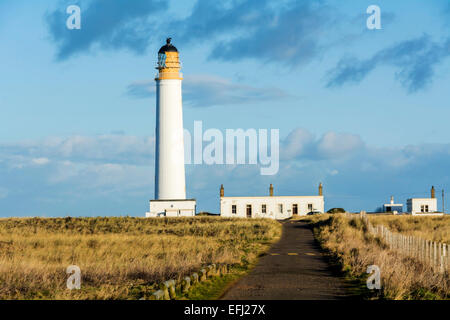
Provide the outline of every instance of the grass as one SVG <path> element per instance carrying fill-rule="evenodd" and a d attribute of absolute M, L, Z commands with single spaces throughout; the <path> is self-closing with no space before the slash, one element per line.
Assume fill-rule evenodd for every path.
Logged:
<path fill-rule="evenodd" d="M 215 217 L 175 218 L 160 218 L 152 219 L 128 218 L 62 218 L 50 219 L 38 218 L 16 219 L 0 219 L 0 299 L 137 299 L 150 296 L 159 282 L 185 276 L 208 264 L 215 263 L 224 263 L 249 268 L 252 262 L 274 242 L 281 235 L 281 225 L 276 221 L 264 219 L 227 219 Z M 66 290 L 66 283 L 68 276 L 65 272 L 67 267 L 74 264 L 81 268 L 82 276 L 82 290 Z M 213 291 L 206 291 L 198 296 L 206 298 L 218 295 Z M 225 284 L 217 283 L 212 286 L 218 290 Z M 229 276 L 219 281 L 233 280 Z"/>
<path fill-rule="evenodd" d="M 389 215 L 385 216 L 369 216 L 370 222 L 374 225 L 385 225 L 389 230 L 407 235 L 419 237 L 428 240 L 447 243 L 450 243 L 450 215 L 432 217 L 400 216 Z"/>
<path fill-rule="evenodd" d="M 195 289 L 188 292 L 183 299 L 194 300 L 214 300 L 219 299 L 227 288 L 233 283 L 241 277 L 247 274 L 249 270 L 248 265 L 247 267 L 239 266 L 234 266 L 226 275 L 219 277 L 212 278 L 198 284 Z"/>
<path fill-rule="evenodd" d="M 376 265 L 380 267 L 382 287 L 381 292 L 376 298 L 400 300 L 409 299 L 413 300 L 430 299 L 450 299 L 450 279 L 449 274 L 440 274 L 435 272 L 429 267 L 409 257 L 404 256 L 388 248 L 376 238 L 369 234 L 365 222 L 357 217 L 350 217 L 340 215 L 327 215 L 315 216 L 307 218 L 314 228 L 315 235 L 323 248 L 328 251 L 333 259 L 338 262 L 343 272 L 349 277 L 364 284 L 368 276 L 366 270 L 369 265 Z M 439 229 L 444 229 L 448 227 L 441 225 L 448 224 L 450 220 L 425 221 L 430 218 L 422 218 L 423 227 L 417 227 L 419 232 L 424 236 L 431 236 L 435 227 Z M 404 227 L 398 232 L 413 232 L 409 226 L 414 225 L 414 222 L 410 222 L 409 217 L 396 217 L 391 220 L 387 217 L 371 217 L 371 219 L 380 219 L 379 223 L 389 222 Z M 401 222 L 402 218 L 406 220 Z"/>

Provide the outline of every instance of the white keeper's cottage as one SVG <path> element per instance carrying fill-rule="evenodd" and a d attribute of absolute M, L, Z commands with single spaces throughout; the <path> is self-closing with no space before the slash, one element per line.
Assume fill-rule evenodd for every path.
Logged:
<path fill-rule="evenodd" d="M 306 215 L 311 212 L 316 213 L 324 213 L 324 204 L 323 187 L 321 183 L 319 186 L 319 192 L 317 196 L 273 196 L 273 186 L 271 183 L 269 191 L 269 196 L 241 197 L 225 197 L 223 184 L 220 190 L 220 215 L 223 217 L 260 218 L 270 218 L 280 220 L 286 219 L 298 215 Z"/>

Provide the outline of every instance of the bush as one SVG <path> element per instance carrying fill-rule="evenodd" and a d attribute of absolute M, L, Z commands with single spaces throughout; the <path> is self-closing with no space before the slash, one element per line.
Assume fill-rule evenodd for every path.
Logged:
<path fill-rule="evenodd" d="M 327 213 L 333 214 L 340 213 L 344 213 L 346 212 L 345 209 L 341 208 L 333 208 L 327 211 Z"/>

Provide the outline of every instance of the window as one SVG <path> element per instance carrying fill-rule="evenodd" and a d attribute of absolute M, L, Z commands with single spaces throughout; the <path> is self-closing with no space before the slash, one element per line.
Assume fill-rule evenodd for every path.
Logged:
<path fill-rule="evenodd" d="M 427 205 L 421 205 L 421 212 L 429 212 L 429 206 Z"/>
<path fill-rule="evenodd" d="M 292 207 L 292 211 L 294 215 L 297 215 L 298 213 L 298 204 L 293 204 Z"/>
<path fill-rule="evenodd" d="M 279 204 L 278 206 L 279 208 L 279 212 L 282 213 L 283 213 L 283 204 Z"/>
<path fill-rule="evenodd" d="M 252 205 L 248 204 L 247 203 L 246 209 L 246 213 L 248 218 L 251 218 L 252 216 Z"/>
<path fill-rule="evenodd" d="M 262 204 L 261 208 L 261 212 L 264 214 L 267 213 L 267 209 L 266 204 Z"/>
<path fill-rule="evenodd" d="M 308 204 L 308 212 L 312 212 L 313 210 L 313 204 Z"/>
<path fill-rule="evenodd" d="M 232 205 L 232 213 L 235 214 L 237 213 L 237 206 L 236 205 Z"/>

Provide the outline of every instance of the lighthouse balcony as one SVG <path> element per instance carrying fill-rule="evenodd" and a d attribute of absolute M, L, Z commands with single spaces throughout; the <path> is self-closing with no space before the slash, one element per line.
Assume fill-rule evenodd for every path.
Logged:
<path fill-rule="evenodd" d="M 183 74 L 180 72 L 157 72 L 155 75 L 155 80 L 172 79 L 183 79 Z"/>

